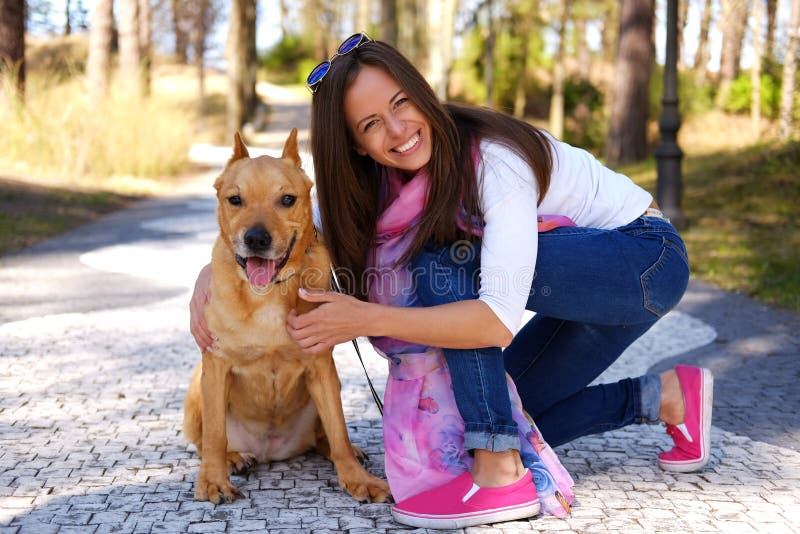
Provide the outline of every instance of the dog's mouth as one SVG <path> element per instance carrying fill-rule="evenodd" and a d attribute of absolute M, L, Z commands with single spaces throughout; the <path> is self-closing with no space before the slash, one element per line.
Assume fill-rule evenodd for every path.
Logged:
<path fill-rule="evenodd" d="M 250 284 L 256 287 L 263 287 L 275 282 L 281 270 L 286 264 L 292 252 L 296 239 L 296 233 L 295 233 L 285 253 L 282 257 L 275 259 L 269 259 L 256 256 L 242 257 L 236 253 L 236 261 L 243 269 Z"/>

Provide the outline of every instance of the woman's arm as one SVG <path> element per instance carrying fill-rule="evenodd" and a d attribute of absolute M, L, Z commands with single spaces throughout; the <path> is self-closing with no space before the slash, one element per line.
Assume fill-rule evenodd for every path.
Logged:
<path fill-rule="evenodd" d="M 198 276 L 190 303 L 190 331 L 200 349 L 204 350 L 208 349 L 212 346 L 214 341 L 212 333 L 209 330 L 206 321 L 204 311 L 206 306 L 210 299 L 210 288 L 211 274 L 210 263 L 202 268 Z"/>
<path fill-rule="evenodd" d="M 287 329 L 296 342 L 308 352 L 315 353 L 360 336 L 387 336 L 414 343 L 445 348 L 473 348 L 508 345 L 513 336 L 487 304 L 477 300 L 469 300 L 426 308 L 416 307 L 396 307 L 364 302 L 347 295 L 331 292 L 300 290 L 300 298 L 321 304 L 313 310 L 301 315 L 291 312 L 287 320 Z"/>

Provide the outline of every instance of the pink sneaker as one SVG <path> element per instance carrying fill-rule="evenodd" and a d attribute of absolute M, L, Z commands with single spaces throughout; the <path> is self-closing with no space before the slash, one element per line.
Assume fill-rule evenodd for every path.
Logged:
<path fill-rule="evenodd" d="M 527 518 L 536 515 L 541 509 L 536 489 L 530 472 L 527 468 L 522 477 L 516 482 L 506 486 L 494 488 L 481 488 L 476 484 L 468 471 L 448 483 L 401 501 L 392 507 L 392 515 L 397 522 L 416 527 L 439 529 L 457 529 L 470 526 Z"/>
<path fill-rule="evenodd" d="M 674 472 L 691 472 L 703 468 L 709 460 L 713 396 L 713 377 L 709 369 L 680 365 L 675 368 L 681 387 L 685 403 L 685 422 L 678 425 L 667 425 L 666 431 L 672 438 L 675 444 L 672 450 L 658 455 L 658 463 L 662 469 Z"/>

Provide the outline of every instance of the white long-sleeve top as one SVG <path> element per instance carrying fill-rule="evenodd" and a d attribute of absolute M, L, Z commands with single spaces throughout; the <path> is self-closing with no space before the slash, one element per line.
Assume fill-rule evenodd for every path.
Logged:
<path fill-rule="evenodd" d="M 588 152 L 557 140 L 548 135 L 553 151 L 553 168 L 549 188 L 538 208 L 538 186 L 533 171 L 524 159 L 513 150 L 496 142 L 485 140 L 479 144 L 483 162 L 478 169 L 479 201 L 485 225 L 482 238 L 479 300 L 484 301 L 513 334 L 519 329 L 533 280 L 538 248 L 537 214 L 564 215 L 572 219 L 578 226 L 605 229 L 612 229 L 629 223 L 644 213 L 653 200 L 652 196 L 625 176 L 607 168 Z"/>
<path fill-rule="evenodd" d="M 653 200 L 652 196 L 625 176 L 607 168 L 588 152 L 557 140 L 548 135 L 553 151 L 553 167 L 549 189 L 538 208 L 538 186 L 533 171 L 524 159 L 512 149 L 497 142 L 485 140 L 480 143 L 482 161 L 477 169 L 479 198 L 484 224 L 481 248 L 479 300 L 485 302 L 512 334 L 519 329 L 533 280 L 538 248 L 537 214 L 566 215 L 579 226 L 603 229 L 612 229 L 627 224 L 643 214 Z M 321 230 L 321 220 L 315 200 L 313 213 L 315 226 Z"/>

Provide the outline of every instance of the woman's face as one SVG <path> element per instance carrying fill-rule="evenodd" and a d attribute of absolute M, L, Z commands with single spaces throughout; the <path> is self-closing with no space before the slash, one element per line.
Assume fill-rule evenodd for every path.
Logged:
<path fill-rule="evenodd" d="M 393 78 L 380 68 L 364 65 L 346 93 L 344 100 L 344 108 L 347 125 L 351 131 L 356 143 L 355 150 L 362 155 L 367 155 L 382 165 L 413 173 L 427 165 L 431 157 L 431 128 L 428 120 L 417 107 L 410 101 L 405 92 Z"/>

